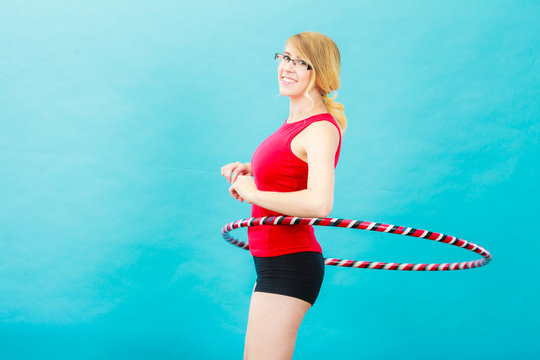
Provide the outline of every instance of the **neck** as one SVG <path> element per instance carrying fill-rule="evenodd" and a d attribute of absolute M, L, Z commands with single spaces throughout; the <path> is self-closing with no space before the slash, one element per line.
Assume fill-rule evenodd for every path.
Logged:
<path fill-rule="evenodd" d="M 322 96 L 316 92 L 310 94 L 313 100 L 313 104 L 306 96 L 292 97 L 290 99 L 290 108 L 288 120 L 287 122 L 291 123 L 299 121 L 304 119 L 309 116 L 321 113 L 328 112 L 328 111 L 322 100 Z"/>

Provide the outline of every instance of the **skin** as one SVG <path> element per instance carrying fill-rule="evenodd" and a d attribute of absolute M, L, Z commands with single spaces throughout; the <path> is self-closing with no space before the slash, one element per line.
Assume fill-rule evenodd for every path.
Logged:
<path fill-rule="evenodd" d="M 221 173 L 231 185 L 229 189 L 231 196 L 241 202 L 245 201 L 279 213 L 300 217 L 327 217 L 332 210 L 334 193 L 334 162 L 339 140 L 339 133 L 335 126 L 325 120 L 312 124 L 297 135 L 291 143 L 291 150 L 299 158 L 308 163 L 308 184 L 305 190 L 284 193 L 263 191 L 258 190 L 255 184 L 250 163 L 231 163 L 221 167 Z M 250 307 L 246 337 L 244 359 L 254 360 L 265 359 L 292 359 L 298 329 L 305 314 L 311 306 L 308 302 L 289 296 L 260 292 L 253 292 Z M 308 91 L 315 104 L 304 96 L 314 72 L 301 69 L 298 65 L 294 66 L 292 62 L 282 62 L 277 69 L 280 94 L 290 98 L 290 110 L 287 123 L 300 121 L 310 116 L 329 112 L 323 103 L 320 89 L 314 88 Z M 287 44 L 284 53 L 294 59 L 299 59 L 296 49 Z"/>

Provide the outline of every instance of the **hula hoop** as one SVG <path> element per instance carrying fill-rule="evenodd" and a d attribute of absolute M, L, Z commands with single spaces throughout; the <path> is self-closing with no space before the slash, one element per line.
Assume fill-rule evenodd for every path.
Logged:
<path fill-rule="evenodd" d="M 248 243 L 235 238 L 229 234 L 231 230 L 243 227 L 270 225 L 310 225 L 339 227 L 373 231 L 416 237 L 439 242 L 463 248 L 481 255 L 483 258 L 479 260 L 449 263 L 393 263 L 349 260 L 333 258 L 325 258 L 325 264 L 330 265 L 344 267 L 390 270 L 415 271 L 438 271 L 459 270 L 477 268 L 488 264 L 492 258 L 491 254 L 485 249 L 478 245 L 456 237 L 430 231 L 401 226 L 356 220 L 332 218 L 303 218 L 287 216 L 279 216 L 275 217 L 265 217 L 241 219 L 230 223 L 224 226 L 221 232 L 225 240 L 238 247 L 245 249 L 249 249 Z"/>

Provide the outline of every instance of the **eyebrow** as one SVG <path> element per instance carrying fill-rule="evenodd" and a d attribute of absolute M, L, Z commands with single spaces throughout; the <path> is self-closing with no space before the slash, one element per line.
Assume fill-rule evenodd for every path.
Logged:
<path fill-rule="evenodd" d="M 290 55 L 288 56 L 292 57 L 292 54 L 287 51 L 284 51 L 283 54 L 286 55 Z M 303 59 L 298 59 L 298 58 L 295 60 L 302 60 L 303 62 Z"/>

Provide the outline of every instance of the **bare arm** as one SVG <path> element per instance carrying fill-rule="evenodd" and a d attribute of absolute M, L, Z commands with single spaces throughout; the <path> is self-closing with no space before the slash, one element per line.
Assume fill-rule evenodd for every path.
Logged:
<path fill-rule="evenodd" d="M 252 177 L 246 176 L 239 176 L 236 181 L 231 187 L 231 193 L 235 192 L 248 202 L 279 213 L 301 217 L 327 217 L 332 210 L 334 194 L 334 167 L 335 155 L 339 142 L 339 135 L 335 126 L 325 121 L 321 121 L 313 124 L 306 128 L 305 145 L 308 162 L 308 180 L 307 189 L 293 192 L 275 192 L 259 191 L 256 187 Z"/>

